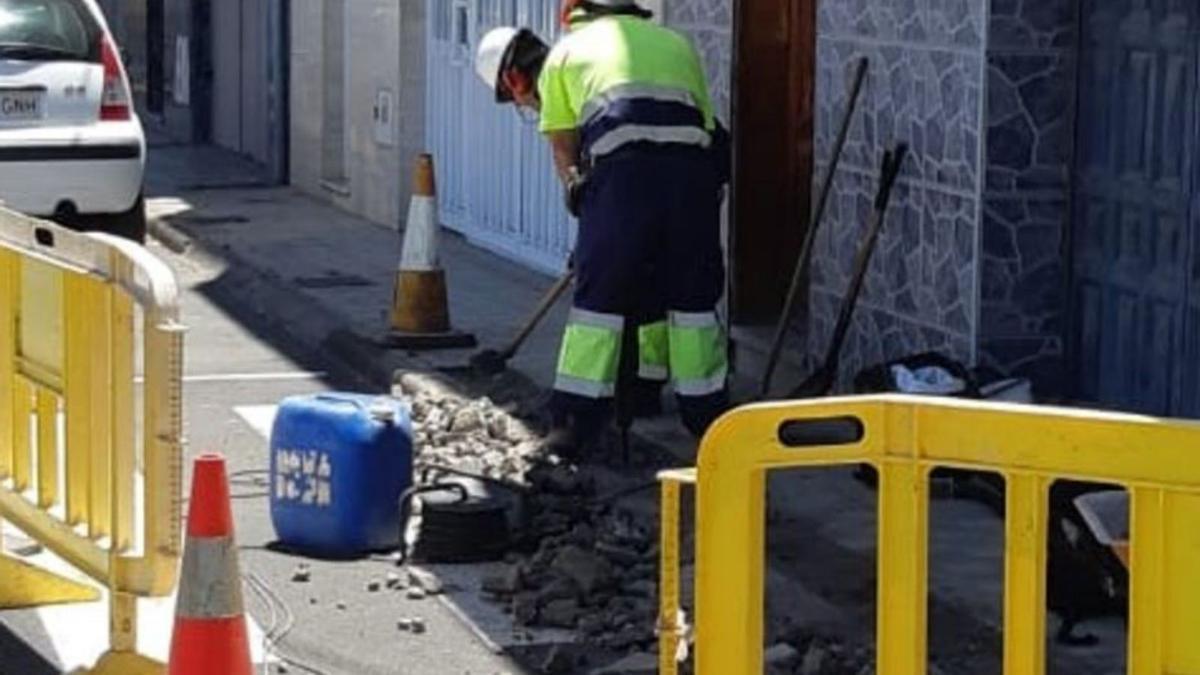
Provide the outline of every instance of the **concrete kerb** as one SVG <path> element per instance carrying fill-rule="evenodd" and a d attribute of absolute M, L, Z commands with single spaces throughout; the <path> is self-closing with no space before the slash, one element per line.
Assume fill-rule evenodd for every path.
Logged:
<path fill-rule="evenodd" d="M 168 222 L 164 217 L 147 214 L 147 233 L 169 250 L 178 255 L 184 255 L 193 245 L 192 238 Z"/>
<path fill-rule="evenodd" d="M 382 348 L 369 338 L 349 330 L 350 321 L 338 311 L 314 300 L 270 271 L 262 269 L 232 248 L 216 248 L 198 237 L 156 218 L 149 231 L 153 237 L 173 252 L 190 258 L 207 268 L 224 268 L 223 274 L 208 286 L 208 290 L 228 309 L 245 315 L 302 351 L 318 353 L 334 362 L 334 366 L 366 385 L 381 387 L 389 385 L 396 368 L 420 369 L 421 365 L 406 355 Z"/>
<path fill-rule="evenodd" d="M 416 354 L 383 348 L 374 337 L 354 331 L 348 318 L 335 309 L 317 301 L 271 271 L 262 268 L 232 248 L 217 247 L 205 241 L 202 234 L 190 232 L 161 217 L 150 218 L 148 230 L 153 237 L 174 253 L 192 258 L 206 267 L 224 267 L 226 272 L 209 288 L 225 305 L 253 315 L 254 320 L 301 349 L 322 354 L 364 384 L 375 387 L 390 387 L 393 394 L 425 394 L 437 397 L 475 397 L 491 395 L 492 391 L 519 388 L 528 394 L 538 387 L 524 375 L 511 371 L 482 383 L 439 371 L 433 363 Z M 682 463 L 694 462 L 694 447 L 676 447 L 655 433 L 641 433 L 636 424 L 631 435 L 637 443 L 663 457 L 673 457 Z"/>

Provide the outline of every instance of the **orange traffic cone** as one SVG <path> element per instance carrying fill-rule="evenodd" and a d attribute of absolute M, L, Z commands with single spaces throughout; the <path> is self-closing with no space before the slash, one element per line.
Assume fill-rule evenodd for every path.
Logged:
<path fill-rule="evenodd" d="M 391 314 L 391 333 L 388 346 L 407 349 L 469 348 L 475 346 L 475 338 L 471 335 L 453 331 L 450 323 L 445 272 L 441 269 L 438 257 L 437 207 L 433 160 L 430 154 L 422 154 L 417 159 L 413 176 L 413 191 L 404 235 L 402 252 L 395 281 Z"/>
<path fill-rule="evenodd" d="M 169 675 L 253 675 L 230 504 L 230 496 L 224 457 L 217 455 L 205 455 L 195 461 L 184 554 L 169 661 Z"/>

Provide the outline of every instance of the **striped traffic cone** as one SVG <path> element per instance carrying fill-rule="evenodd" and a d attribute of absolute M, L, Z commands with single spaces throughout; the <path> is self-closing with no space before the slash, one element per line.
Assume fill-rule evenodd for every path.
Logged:
<path fill-rule="evenodd" d="M 422 154 L 417 158 L 413 176 L 413 189 L 403 240 L 403 247 L 395 281 L 391 314 L 391 333 L 387 343 L 396 348 L 421 350 L 427 349 L 468 348 L 475 346 L 475 337 L 452 330 L 449 315 L 446 277 L 438 258 L 438 244 L 437 207 L 433 160 L 430 154 Z"/>
<path fill-rule="evenodd" d="M 219 455 L 205 455 L 195 461 L 187 525 L 187 532 L 169 661 L 169 675 L 253 675 L 230 503 L 230 496 L 224 458 Z"/>

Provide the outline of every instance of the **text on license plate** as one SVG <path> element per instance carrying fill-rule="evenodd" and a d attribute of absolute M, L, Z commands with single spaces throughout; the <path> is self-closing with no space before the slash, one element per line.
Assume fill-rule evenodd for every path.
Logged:
<path fill-rule="evenodd" d="M 19 120 L 38 119 L 42 118 L 44 95 L 42 91 L 6 91 L 0 90 L 0 120 Z"/>

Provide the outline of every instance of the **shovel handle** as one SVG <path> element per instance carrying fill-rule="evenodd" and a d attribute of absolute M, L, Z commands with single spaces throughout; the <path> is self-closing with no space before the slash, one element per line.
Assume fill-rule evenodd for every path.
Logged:
<path fill-rule="evenodd" d="M 519 349 L 549 311 L 570 286 L 574 280 L 575 274 L 573 267 L 568 269 L 545 294 L 537 307 L 508 345 L 499 353 L 504 360 L 511 358 Z"/>
<path fill-rule="evenodd" d="M 891 150 L 885 152 L 881 172 L 881 180 L 874 206 L 877 211 L 885 211 L 890 195 L 908 152 L 908 146 L 904 143 L 899 143 Z"/>

